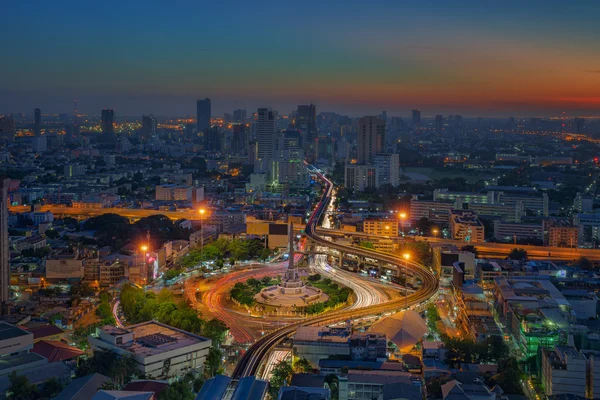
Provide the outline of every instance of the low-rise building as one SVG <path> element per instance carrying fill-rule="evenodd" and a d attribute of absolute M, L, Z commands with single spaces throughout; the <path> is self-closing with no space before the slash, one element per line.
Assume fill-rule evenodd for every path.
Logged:
<path fill-rule="evenodd" d="M 463 210 L 450 210 L 449 228 L 453 239 L 471 243 L 479 243 L 484 242 L 485 238 L 483 225 L 475 213 Z"/>
<path fill-rule="evenodd" d="M 541 382 L 545 392 L 549 396 L 564 394 L 575 395 L 587 398 L 594 398 L 593 394 L 599 393 L 600 389 L 600 371 L 592 366 L 594 357 L 600 356 L 600 352 L 588 352 L 588 354 L 578 351 L 575 347 L 565 346 L 556 346 L 553 348 L 543 348 L 541 354 Z"/>
<path fill-rule="evenodd" d="M 363 221 L 363 232 L 371 235 L 382 236 L 398 236 L 399 229 L 399 225 L 397 220 L 387 219 L 378 219 L 368 218 Z"/>
<path fill-rule="evenodd" d="M 140 372 L 151 378 L 164 378 L 185 375 L 188 371 L 202 369 L 211 345 L 211 340 L 155 321 L 149 321 L 124 328 L 109 326 L 98 328 L 95 335 L 88 338 L 92 348 L 96 351 L 108 350 L 113 351 L 121 356 L 132 356 L 136 361 Z"/>

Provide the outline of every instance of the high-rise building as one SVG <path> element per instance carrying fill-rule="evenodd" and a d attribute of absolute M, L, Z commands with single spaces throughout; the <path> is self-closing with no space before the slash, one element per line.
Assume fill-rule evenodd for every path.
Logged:
<path fill-rule="evenodd" d="M 376 167 L 377 173 L 377 186 L 378 188 L 384 185 L 390 185 L 396 187 L 399 185 L 400 170 L 399 163 L 399 154 L 378 154 L 373 157 L 372 164 Z"/>
<path fill-rule="evenodd" d="M 141 133 L 142 137 L 147 138 L 148 138 L 156 134 L 157 121 L 156 120 L 152 114 L 148 116 L 144 115 L 143 114 L 142 120 L 142 124 Z"/>
<path fill-rule="evenodd" d="M 114 109 L 103 109 L 101 116 L 101 130 L 103 135 L 107 138 L 112 138 L 114 135 Z"/>
<path fill-rule="evenodd" d="M 5 304 L 10 300 L 10 266 L 9 262 L 10 252 L 8 230 L 8 189 L 10 185 L 10 179 L 4 178 L 0 180 L 0 232 L 0 303 Z"/>
<path fill-rule="evenodd" d="M 256 126 L 256 138 L 258 143 L 257 156 L 258 159 L 267 159 L 272 160 L 274 156 L 274 145 L 276 126 L 276 112 L 268 108 L 259 108 Z"/>
<path fill-rule="evenodd" d="M 211 123 L 211 101 L 208 97 L 204 99 L 197 100 L 197 128 L 198 132 L 204 132 L 204 130 L 210 127 Z"/>
<path fill-rule="evenodd" d="M 233 135 L 232 133 L 231 151 L 234 153 L 242 154 L 246 153 L 247 149 L 248 137 L 247 126 L 243 123 L 235 123 L 232 125 Z"/>
<path fill-rule="evenodd" d="M 203 140 L 204 146 L 204 150 L 214 152 L 218 152 L 222 150 L 222 135 L 219 127 L 215 125 L 205 129 L 204 132 L 204 136 Z"/>
<path fill-rule="evenodd" d="M 37 107 L 34 111 L 34 130 L 35 136 L 39 136 L 41 133 L 41 110 L 38 108 Z"/>
<path fill-rule="evenodd" d="M 9 141 L 14 141 L 14 138 L 16 127 L 14 118 L 11 114 L 10 116 L 4 116 L 0 117 L 0 136 L 4 137 Z"/>
<path fill-rule="evenodd" d="M 233 122 L 241 123 L 245 123 L 247 114 L 245 109 L 235 109 L 233 113 Z"/>
<path fill-rule="evenodd" d="M 379 118 L 370 116 L 360 118 L 358 125 L 358 139 L 357 158 L 359 164 L 369 164 L 373 156 L 384 151 L 385 131 L 386 126 L 385 121 Z"/>
<path fill-rule="evenodd" d="M 412 119 L 413 125 L 420 125 L 421 119 L 421 111 L 417 109 L 413 109 L 412 112 Z"/>
<path fill-rule="evenodd" d="M 436 115 L 435 120 L 435 129 L 438 130 L 443 130 L 444 128 L 444 120 L 442 115 Z"/>
<path fill-rule="evenodd" d="M 316 107 L 313 103 L 309 105 L 298 105 L 295 122 L 296 128 L 303 134 L 303 146 L 307 156 L 316 156 L 316 142 L 318 137 L 316 119 Z"/>

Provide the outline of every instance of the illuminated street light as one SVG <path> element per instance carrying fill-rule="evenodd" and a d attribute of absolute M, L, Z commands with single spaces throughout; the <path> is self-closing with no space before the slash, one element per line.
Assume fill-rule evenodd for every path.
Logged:
<path fill-rule="evenodd" d="M 432 233 L 435 235 L 433 236 L 437 238 L 437 235 L 439 231 L 437 230 L 439 229 L 434 229 L 433 228 Z"/>

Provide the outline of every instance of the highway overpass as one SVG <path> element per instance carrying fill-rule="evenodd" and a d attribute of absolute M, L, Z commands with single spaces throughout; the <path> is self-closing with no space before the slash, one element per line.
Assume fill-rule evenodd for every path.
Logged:
<path fill-rule="evenodd" d="M 192 220 L 200 220 L 201 216 L 196 210 L 192 211 L 168 211 L 148 209 L 112 208 L 94 208 L 84 209 L 65 206 L 53 205 L 45 205 L 41 207 L 40 211 L 44 212 L 49 211 L 53 213 L 56 217 L 72 217 L 78 219 L 85 219 L 105 214 L 116 214 L 133 220 L 137 220 L 154 215 L 164 215 L 173 220 L 185 219 Z M 31 211 L 29 206 L 11 206 L 8 211 L 22 213 Z"/>

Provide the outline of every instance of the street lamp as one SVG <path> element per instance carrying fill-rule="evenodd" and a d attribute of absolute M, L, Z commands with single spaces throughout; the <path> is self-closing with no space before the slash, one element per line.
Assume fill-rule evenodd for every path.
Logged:
<path fill-rule="evenodd" d="M 437 238 L 437 235 L 439 231 L 437 230 L 439 229 L 434 229 L 433 228 L 432 233 L 435 235 L 433 236 Z"/>
<path fill-rule="evenodd" d="M 145 287 L 144 282 L 147 276 L 147 268 L 146 257 L 148 249 L 148 245 L 142 245 L 140 248 L 142 252 L 142 261 L 140 267 L 140 278 L 142 281 L 142 283 Z"/>
<path fill-rule="evenodd" d="M 410 260 L 410 255 L 409 253 L 405 253 L 404 252 L 403 257 L 405 261 L 404 268 L 404 278 L 405 298 L 405 311 L 407 311 L 407 265 L 409 258 Z"/>
<path fill-rule="evenodd" d="M 200 219 L 201 243 L 201 250 L 200 248 L 201 256 L 201 269 L 203 266 L 203 247 L 204 243 L 203 234 L 203 221 L 206 210 L 204 208 L 200 208 L 202 209 L 199 209 Z"/>
<path fill-rule="evenodd" d="M 401 228 L 402 236 L 404 236 L 404 220 L 406 219 L 407 215 L 406 213 L 402 212 L 398 214 L 401 224 Z"/>

